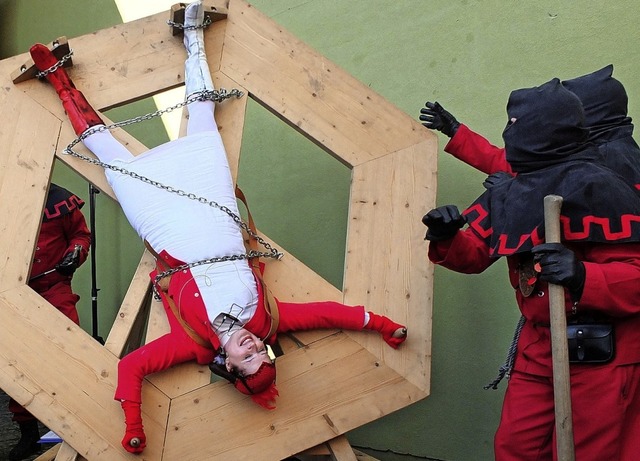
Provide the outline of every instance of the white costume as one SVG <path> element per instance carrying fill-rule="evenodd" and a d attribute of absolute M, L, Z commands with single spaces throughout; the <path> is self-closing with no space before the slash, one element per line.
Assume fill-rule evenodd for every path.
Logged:
<path fill-rule="evenodd" d="M 187 263 L 212 258 L 246 253 L 241 231 L 238 224 L 226 213 L 218 208 L 158 187 L 118 171 L 105 168 L 105 174 L 128 220 L 140 237 L 148 242 L 158 252 L 165 250 L 174 258 Z M 187 136 L 158 146 L 138 156 L 134 156 L 107 131 L 99 132 L 88 136 L 83 142 L 101 161 L 187 193 L 205 198 L 229 209 L 239 217 L 233 183 L 224 147 L 213 118 L 214 102 L 198 101 L 190 104 L 189 130 Z M 229 334 L 239 328 L 251 318 L 257 305 L 257 290 L 254 276 L 245 259 L 193 266 L 191 271 L 204 301 L 209 319 L 216 328 L 223 347 Z M 231 314 L 236 320 L 232 329 L 220 327 L 221 313 Z"/>

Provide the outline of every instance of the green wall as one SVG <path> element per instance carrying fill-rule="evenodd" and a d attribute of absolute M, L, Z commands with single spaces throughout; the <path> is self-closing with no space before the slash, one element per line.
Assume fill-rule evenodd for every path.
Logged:
<path fill-rule="evenodd" d="M 634 1 L 553 1 L 401 0 L 394 2 L 378 0 L 255 0 L 254 6 L 415 118 L 426 100 L 437 100 L 464 122 L 500 146 L 507 98 L 512 89 L 537 85 L 554 77 L 571 78 L 613 63 L 616 77 L 626 85 L 630 98 L 630 116 L 639 117 L 640 90 L 637 33 L 640 15 Z M 381 461 L 434 458 L 450 461 L 492 460 L 492 439 L 499 417 L 504 385 L 497 391 L 484 391 L 481 386 L 492 380 L 506 353 L 518 316 L 503 262 L 499 262 L 481 275 L 467 276 L 436 268 L 433 322 L 432 396 L 425 400 L 348 434 L 352 445 L 380 450 L 369 452 Z M 260 228 L 337 286 L 341 285 L 349 180 L 349 171 L 254 103 L 249 108 L 241 168 L 241 180 Z M 84 0 L 69 1 L 0 0 L 0 27 L 5 38 L 0 44 L 0 58 L 23 52 L 35 41 L 47 42 L 60 35 L 72 37 L 121 22 L 112 1 Z M 101 335 L 107 335 L 110 320 L 143 248 L 113 203 L 99 195 L 98 247 L 101 324 Z M 482 192 L 483 175 L 441 152 L 447 138 L 440 135 L 438 204 L 454 203 L 463 208 Z M 79 271 L 75 287 L 83 296 L 80 307 L 84 326 L 90 326 L 87 264 Z M 87 199 L 86 184 L 63 168 L 57 168 L 54 178 Z M 165 139 L 160 127 L 152 124 L 135 134 L 150 146 Z M 109 116 L 115 120 L 148 111 L 149 101 Z"/>

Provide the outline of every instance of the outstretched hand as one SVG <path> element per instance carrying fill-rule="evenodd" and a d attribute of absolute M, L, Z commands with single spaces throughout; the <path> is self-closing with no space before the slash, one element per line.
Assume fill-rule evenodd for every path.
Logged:
<path fill-rule="evenodd" d="M 428 212 L 422 219 L 423 224 L 428 227 L 425 240 L 436 241 L 447 240 L 454 237 L 458 231 L 466 224 L 466 218 L 462 216 L 458 209 L 455 205 L 446 205 L 434 209 Z"/>
<path fill-rule="evenodd" d="M 377 331 L 381 334 L 385 342 L 394 349 L 396 349 L 407 339 L 407 330 L 404 326 L 392 321 L 392 320 L 385 316 L 376 314 L 372 312 L 368 312 L 369 320 L 364 327 L 365 329 Z"/>
<path fill-rule="evenodd" d="M 137 454 L 142 452 L 146 446 L 146 438 L 142 423 L 140 403 L 128 401 L 122 401 L 121 405 L 125 414 L 125 423 L 126 427 L 125 434 L 121 442 L 122 445 L 125 450 L 131 453 Z"/>
<path fill-rule="evenodd" d="M 419 119 L 425 127 L 436 130 L 441 132 L 449 137 L 453 137 L 459 128 L 460 124 L 452 114 L 447 111 L 437 102 L 426 102 L 425 107 L 421 109 Z"/>

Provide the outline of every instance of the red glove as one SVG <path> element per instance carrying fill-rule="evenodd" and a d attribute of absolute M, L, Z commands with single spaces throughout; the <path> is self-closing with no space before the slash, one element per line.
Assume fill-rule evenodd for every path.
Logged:
<path fill-rule="evenodd" d="M 377 331 L 381 333 L 385 342 L 393 348 L 398 348 L 399 345 L 406 340 L 407 334 L 406 327 L 396 323 L 384 316 L 378 315 L 372 312 L 369 312 L 369 321 L 364 327 L 365 329 Z"/>
<path fill-rule="evenodd" d="M 133 453 L 141 453 L 146 446 L 146 437 L 143 428 L 141 414 L 141 405 L 142 404 L 125 400 L 121 402 L 122 409 L 124 409 L 126 430 L 125 435 L 121 442 L 126 451 Z"/>

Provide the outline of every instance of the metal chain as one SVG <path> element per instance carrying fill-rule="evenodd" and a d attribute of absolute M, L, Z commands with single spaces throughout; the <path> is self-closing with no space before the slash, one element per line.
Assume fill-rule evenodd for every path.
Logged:
<path fill-rule="evenodd" d="M 210 100 L 216 102 L 221 102 L 232 97 L 240 98 L 245 94 L 241 91 L 236 89 L 229 91 L 221 87 L 219 90 L 206 90 L 190 95 L 187 99 L 172 106 L 139 116 L 108 125 L 100 125 L 89 128 L 67 146 L 64 151 L 66 153 L 71 153 L 72 148 L 92 134 L 130 125 L 140 122 L 150 120 L 188 105 L 196 101 Z"/>
<path fill-rule="evenodd" d="M 185 25 L 181 23 L 177 23 L 171 20 L 167 20 L 167 23 L 169 26 L 184 30 L 194 30 L 202 28 L 203 29 L 209 26 L 212 22 L 210 17 L 205 15 L 204 19 L 203 24 L 199 25 L 185 26 Z"/>
<path fill-rule="evenodd" d="M 47 75 L 54 72 L 61 67 L 71 58 L 74 50 L 70 49 L 69 53 L 65 54 L 62 58 L 49 68 L 45 70 L 38 72 L 36 75 L 37 78 L 43 78 Z"/>
<path fill-rule="evenodd" d="M 108 125 L 100 125 L 89 128 L 67 146 L 62 152 L 84 161 L 131 177 L 158 188 L 218 209 L 226 214 L 243 230 L 252 238 L 265 248 L 269 252 L 263 252 L 252 250 L 245 254 L 240 254 L 211 258 L 181 265 L 158 274 L 155 278 L 154 286 L 163 278 L 180 271 L 201 265 L 219 262 L 241 260 L 261 257 L 281 259 L 284 254 L 275 248 L 256 233 L 235 213 L 227 207 L 207 198 L 172 187 L 125 169 L 102 162 L 97 159 L 88 157 L 73 150 L 73 147 L 92 134 L 126 126 L 142 121 L 149 120 L 187 105 L 195 101 L 210 100 L 219 102 L 234 96 L 240 97 L 244 94 L 235 88 L 230 91 L 221 88 L 220 90 L 209 90 L 193 94 L 184 101 L 164 109 Z"/>

